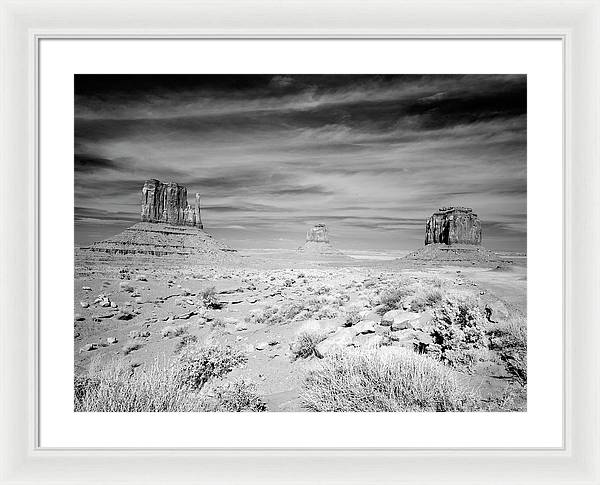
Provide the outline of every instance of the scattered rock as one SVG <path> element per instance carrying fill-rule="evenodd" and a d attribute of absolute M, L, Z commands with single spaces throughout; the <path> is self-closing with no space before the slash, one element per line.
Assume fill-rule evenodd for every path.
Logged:
<path fill-rule="evenodd" d="M 132 293 L 134 292 L 134 287 L 129 283 L 125 281 L 121 282 L 120 281 L 119 286 L 120 290 L 125 292 Z"/>
<path fill-rule="evenodd" d="M 131 320 L 134 316 L 132 313 L 122 310 L 117 314 L 116 318 L 119 320 Z"/>
<path fill-rule="evenodd" d="M 89 307 L 89 303 L 86 301 L 81 301 L 80 304 L 82 308 L 87 308 Z"/>
<path fill-rule="evenodd" d="M 74 315 L 74 320 L 77 321 L 84 321 L 85 319 L 86 318 L 81 315 L 81 314 L 78 313 Z"/>
<path fill-rule="evenodd" d="M 118 343 L 118 339 L 114 337 L 108 337 L 107 340 L 107 344 L 113 344 Z"/>
<path fill-rule="evenodd" d="M 92 288 L 88 286 L 82 286 L 82 290 L 85 291 L 92 291 Z"/>
<path fill-rule="evenodd" d="M 380 325 L 385 326 L 390 326 L 392 331 L 403 330 L 401 329 L 412 328 L 411 321 L 418 319 L 421 316 L 417 313 L 404 311 L 402 310 L 392 310 L 385 313 L 381 319 Z"/>
<path fill-rule="evenodd" d="M 257 343 L 254 348 L 257 350 L 261 351 L 267 348 L 268 344 L 268 343 L 263 341 Z"/>
<path fill-rule="evenodd" d="M 352 327 L 357 335 L 364 334 L 370 334 L 375 333 L 375 322 L 373 321 L 362 321 Z"/>
<path fill-rule="evenodd" d="M 97 343 L 91 343 L 84 345 L 83 350 L 86 351 L 91 351 L 96 350 L 101 346 Z"/>

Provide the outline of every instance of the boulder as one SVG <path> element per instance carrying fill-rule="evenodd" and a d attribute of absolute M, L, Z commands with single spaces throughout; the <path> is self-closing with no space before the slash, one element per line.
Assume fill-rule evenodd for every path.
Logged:
<path fill-rule="evenodd" d="M 358 323 L 352 327 L 355 332 L 355 335 L 368 334 L 376 333 L 375 332 L 375 322 L 371 320 L 369 321 L 362 321 Z"/>
<path fill-rule="evenodd" d="M 355 327 L 345 327 L 339 329 L 333 334 L 318 344 L 316 348 L 319 354 L 323 356 L 349 346 L 353 346 L 353 339 L 356 334 Z"/>
<path fill-rule="evenodd" d="M 392 331 L 396 331 L 413 327 L 411 322 L 420 318 L 420 314 L 412 312 L 400 310 L 392 310 L 385 313 L 381 319 L 380 325 L 385 326 L 390 326 Z"/>

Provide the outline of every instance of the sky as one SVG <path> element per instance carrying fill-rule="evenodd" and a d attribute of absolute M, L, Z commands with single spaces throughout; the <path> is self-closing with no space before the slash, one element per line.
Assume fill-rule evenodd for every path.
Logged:
<path fill-rule="evenodd" d="M 360 250 L 408 250 L 423 247 L 426 219 L 441 206 L 470 206 L 482 221 L 483 245 L 493 250 L 526 250 L 526 75 L 300 75 L 274 74 L 270 75 L 75 75 L 74 163 L 75 175 L 75 245 L 84 245 L 110 237 L 140 220 L 140 194 L 144 181 L 151 178 L 186 185 L 191 204 L 196 191 L 201 194 L 201 214 L 206 231 L 238 248 L 296 248 L 304 242 L 308 228 L 317 223 L 325 223 L 336 248 Z"/>

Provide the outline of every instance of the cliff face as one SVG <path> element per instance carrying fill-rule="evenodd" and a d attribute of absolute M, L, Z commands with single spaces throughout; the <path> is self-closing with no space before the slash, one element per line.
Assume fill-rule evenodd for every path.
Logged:
<path fill-rule="evenodd" d="M 329 243 L 329 240 L 327 228 L 324 224 L 317 224 L 307 231 L 307 235 L 306 242 L 320 242 Z"/>
<path fill-rule="evenodd" d="M 155 179 L 150 179 L 145 182 L 142 189 L 141 200 L 141 222 L 159 222 L 177 225 L 193 226 L 202 229 L 203 227 L 200 215 L 200 203 L 199 194 L 196 194 L 196 203 L 195 207 L 191 207 L 187 200 L 187 187 L 174 183 L 163 183 Z"/>
<path fill-rule="evenodd" d="M 470 208 L 458 207 L 445 207 L 440 209 L 429 218 L 426 224 L 426 228 L 425 245 L 432 244 L 444 244 L 448 245 L 457 244 L 463 244 L 480 245 L 482 240 L 481 222 L 477 216 Z"/>

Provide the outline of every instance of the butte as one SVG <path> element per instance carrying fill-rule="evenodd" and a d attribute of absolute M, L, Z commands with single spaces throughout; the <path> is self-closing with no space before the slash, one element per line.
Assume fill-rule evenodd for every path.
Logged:
<path fill-rule="evenodd" d="M 452 264 L 453 263 L 468 263 L 475 264 L 500 262 L 496 254 L 482 246 L 482 225 L 480 220 L 471 208 L 451 206 L 441 208 L 427 219 L 425 229 L 425 246 L 418 250 L 407 255 L 404 259 L 414 261 Z"/>
<path fill-rule="evenodd" d="M 83 250 L 114 255 L 128 255 L 197 258 L 198 262 L 228 259 L 227 253 L 236 252 L 204 231 L 200 211 L 200 195 L 196 194 L 193 208 L 188 202 L 186 187 L 177 183 L 163 183 L 155 179 L 145 181 L 141 191 L 141 221 L 118 234 L 102 241 L 94 243 Z"/>

